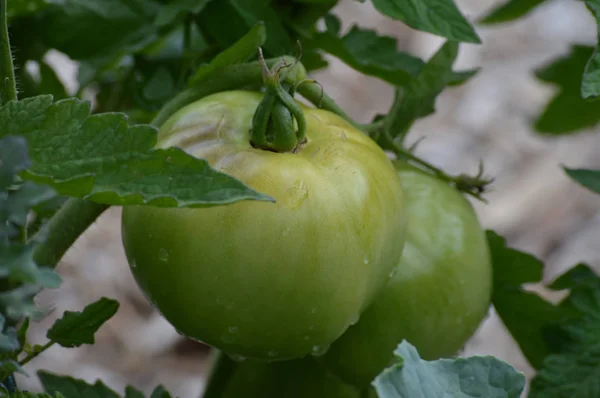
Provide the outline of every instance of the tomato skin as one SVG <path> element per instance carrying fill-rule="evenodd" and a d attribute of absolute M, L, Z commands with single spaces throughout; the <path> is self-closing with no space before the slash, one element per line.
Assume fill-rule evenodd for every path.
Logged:
<path fill-rule="evenodd" d="M 399 176 L 404 189 L 409 218 L 404 252 L 392 278 L 373 303 L 362 315 L 359 322 L 347 330 L 330 348 L 322 358 L 327 367 L 344 381 L 359 386 L 366 386 L 387 366 L 394 360 L 393 351 L 404 338 L 417 348 L 423 359 L 431 360 L 454 355 L 472 335 L 487 313 L 490 304 L 492 288 L 492 270 L 489 250 L 484 232 L 471 205 L 461 194 L 446 183 L 399 161 L 397 167 Z"/>
<path fill-rule="evenodd" d="M 263 96 L 259 92 L 231 91 L 208 96 L 182 109 L 163 125 L 159 133 L 159 147 L 178 146 L 195 156 L 206 159 L 212 166 L 241 180 L 257 191 L 271 195 L 277 202 L 244 201 L 230 205 L 196 209 L 159 208 L 148 206 L 125 206 L 122 217 L 122 239 L 132 273 L 147 298 L 179 332 L 235 355 L 264 360 L 284 360 L 311 354 L 320 354 L 358 318 L 389 279 L 389 274 L 400 257 L 405 234 L 406 216 L 402 188 L 392 164 L 377 144 L 337 115 L 323 110 L 303 107 L 307 122 L 307 143 L 296 153 L 276 153 L 252 148 L 248 140 L 253 113 Z"/>

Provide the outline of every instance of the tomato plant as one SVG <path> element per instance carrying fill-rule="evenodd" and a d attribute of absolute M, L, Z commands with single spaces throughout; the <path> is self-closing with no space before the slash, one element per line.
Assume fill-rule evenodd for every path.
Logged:
<path fill-rule="evenodd" d="M 253 148 L 248 138 L 248 128 L 263 95 L 255 92 L 231 91 L 208 96 L 181 109 L 164 124 L 158 135 L 158 147 L 181 147 L 194 156 L 208 160 L 212 166 L 271 196 L 276 203 L 247 201 L 225 206 L 196 209 L 181 209 L 129 206 L 123 210 L 123 242 L 135 278 L 154 305 L 181 333 L 220 348 L 231 354 L 262 359 L 286 359 L 321 353 L 358 318 L 387 280 L 402 251 L 406 214 L 400 182 L 384 152 L 368 137 L 338 116 L 328 111 L 304 107 L 307 125 L 306 140 L 292 152 L 276 152 Z"/>
<path fill-rule="evenodd" d="M 481 173 L 453 175 L 419 155 L 418 146 L 407 144 L 415 122 L 435 112 L 437 96 L 449 87 L 468 84 L 480 69 L 454 70 L 463 43 L 482 45 L 477 26 L 514 20 L 549 2 L 508 0 L 476 23 L 469 21 L 451 0 L 371 0 L 373 8 L 384 17 L 446 40 L 426 61 L 403 50 L 396 39 L 339 18 L 338 0 L 0 0 L 0 395 L 39 398 L 120 397 L 111 387 L 41 370 L 36 373 L 44 392 L 22 391 L 29 381 L 23 368 L 53 346 L 69 348 L 95 343 L 95 332 L 119 310 L 119 301 L 103 297 L 79 311 L 66 311 L 46 332 L 47 342 L 31 342 L 27 329 L 48 313 L 34 301 L 40 290 L 60 287 L 61 274 L 53 269 L 91 224 L 110 207 L 122 207 L 121 236 L 130 271 L 148 302 L 180 333 L 215 354 L 202 398 L 257 397 L 373 398 L 454 397 L 521 397 L 526 377 L 511 365 L 491 356 L 456 358 L 492 306 L 535 372 L 527 395 L 531 398 L 595 398 L 599 361 L 600 278 L 587 264 L 578 264 L 551 283 L 543 283 L 544 264 L 532 255 L 512 249 L 498 233 L 484 230 L 469 199 L 485 201 L 491 179 Z M 577 44 L 569 52 L 535 73 L 537 79 L 560 88 L 531 127 L 544 134 L 573 133 L 600 123 L 600 61 L 596 47 Z M 385 82 L 395 93 L 388 110 L 361 124 L 330 96 L 327 80 L 315 81 L 315 70 L 327 74 L 331 56 L 363 75 Z M 564 168 L 569 178 L 599 194 L 600 170 Z M 65 84 L 62 71 L 50 58 L 58 54 L 73 61 L 72 84 Z M 561 291 L 561 300 L 552 303 L 527 287 L 533 283 L 544 290 Z M 600 21 L 598 1 L 586 0 L 582 3 Z M 152 398 L 172 396 L 160 385 L 150 392 Z M 129 385 L 124 397 L 143 397 L 144 393 Z"/>
<path fill-rule="evenodd" d="M 422 358 L 432 360 L 455 355 L 472 335 L 487 313 L 491 301 L 492 283 L 491 259 L 485 234 L 471 205 L 458 191 L 444 182 L 400 160 L 396 165 L 405 194 L 408 217 L 407 237 L 403 253 L 390 281 L 381 291 L 372 305 L 363 313 L 359 322 L 347 330 L 331 347 L 322 359 L 330 369 L 348 383 L 364 386 L 369 384 L 382 370 L 393 362 L 393 350 L 404 338 L 417 348 Z"/>

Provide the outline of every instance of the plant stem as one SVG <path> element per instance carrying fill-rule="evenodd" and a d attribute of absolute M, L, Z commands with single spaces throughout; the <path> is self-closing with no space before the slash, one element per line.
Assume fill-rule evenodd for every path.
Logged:
<path fill-rule="evenodd" d="M 355 121 L 348 115 L 345 112 L 332 98 L 327 95 L 317 83 L 311 82 L 305 82 L 297 88 L 298 93 L 300 94 L 317 107 L 330 111 L 338 115 L 362 131 L 362 126 Z"/>
<path fill-rule="evenodd" d="M 226 355 L 220 351 L 215 349 L 212 360 L 212 368 L 208 377 L 208 383 L 203 394 L 203 398 L 217 398 L 221 396 L 226 386 L 237 367 L 237 364 Z"/>
<path fill-rule="evenodd" d="M 30 354 L 29 354 L 19 362 L 19 365 L 23 366 L 54 345 L 57 342 L 50 340 L 52 341 L 49 341 L 39 349 L 40 350 Z"/>
<path fill-rule="evenodd" d="M 385 120 L 383 128 L 389 132 L 393 133 L 392 139 L 397 142 L 403 143 L 406 135 L 415 120 L 407 120 L 402 113 L 401 110 L 403 104 L 404 94 L 404 89 L 398 86 L 395 91 L 394 101 L 388 114 Z"/>
<path fill-rule="evenodd" d="M 213 74 L 199 84 L 184 91 L 167 103 L 160 111 L 152 122 L 154 126 L 159 127 L 163 124 L 176 112 L 183 107 L 205 96 L 222 91 L 237 89 L 248 86 L 253 86 L 260 87 L 263 82 L 261 67 L 257 61 L 249 63 L 230 65 Z M 288 72 L 285 79 L 293 83 L 299 78 L 303 78 L 302 72 L 296 73 Z M 282 59 L 280 58 L 266 60 L 267 65 L 271 67 Z M 284 58 L 288 63 L 293 64 L 294 58 L 285 56 Z M 304 67 L 299 63 L 293 67 L 303 71 Z"/>
<path fill-rule="evenodd" d="M 75 198 L 70 198 L 54 215 L 43 229 L 34 235 L 33 240 L 37 237 L 46 235 L 46 240 L 35 248 L 34 257 L 38 264 L 45 266 L 55 267 L 66 252 L 83 232 L 110 206 Z"/>
<path fill-rule="evenodd" d="M 0 87 L 0 105 L 12 100 L 17 100 L 17 92 L 13 61 L 8 33 L 7 12 L 7 0 L 0 0 L 0 79 L 2 79 L 2 83 Z"/>

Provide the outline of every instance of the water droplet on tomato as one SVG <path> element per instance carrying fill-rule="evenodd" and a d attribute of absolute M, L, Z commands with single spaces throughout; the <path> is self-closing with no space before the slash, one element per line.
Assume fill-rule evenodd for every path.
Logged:
<path fill-rule="evenodd" d="M 319 356 L 324 355 L 328 348 L 327 346 L 318 345 L 314 345 L 311 350 L 311 355 L 315 356 Z"/>
<path fill-rule="evenodd" d="M 311 313 L 312 314 L 316 314 L 317 313 L 317 309 L 316 308 L 312 308 Z"/>
<path fill-rule="evenodd" d="M 311 331 L 315 329 L 315 325 L 311 325 L 309 328 L 310 331 L 311 329 Z"/>
<path fill-rule="evenodd" d="M 363 260 L 364 264 L 369 264 L 370 260 L 368 254 L 366 255 L 365 256 Z"/>
<path fill-rule="evenodd" d="M 229 357 L 235 362 L 244 362 L 247 358 L 247 357 L 237 354 L 228 354 Z"/>
<path fill-rule="evenodd" d="M 132 261 L 130 265 L 131 268 L 136 268 L 137 266 L 136 261 Z"/>
<path fill-rule="evenodd" d="M 391 279 L 394 276 L 397 270 L 397 267 L 394 267 L 390 273 L 389 276 Z"/>
<path fill-rule="evenodd" d="M 304 340 L 308 340 L 307 341 L 311 338 L 307 335 L 305 335 L 304 338 Z"/>
<path fill-rule="evenodd" d="M 352 319 L 350 323 L 350 325 L 354 325 L 358 322 L 360 318 L 360 314 L 356 314 Z"/>
<path fill-rule="evenodd" d="M 159 255 L 158 253 L 159 260 L 163 262 L 167 262 L 169 258 L 169 255 L 165 248 L 160 248 L 159 251 Z"/>
<path fill-rule="evenodd" d="M 282 231 L 282 236 L 288 236 L 291 230 L 290 228 L 286 228 L 286 229 Z"/>
<path fill-rule="evenodd" d="M 272 358 L 275 358 L 279 356 L 279 353 L 276 351 L 272 350 L 268 352 L 268 356 Z"/>
<path fill-rule="evenodd" d="M 300 206 L 308 196 L 308 189 L 305 183 L 300 180 L 296 180 L 294 186 L 288 189 L 287 190 L 280 201 L 283 205 L 291 209 L 294 209 Z"/>
<path fill-rule="evenodd" d="M 222 336 L 221 337 L 221 341 L 227 344 L 230 344 L 234 342 L 236 338 L 236 336 L 231 334 L 226 334 Z"/>
<path fill-rule="evenodd" d="M 234 334 L 238 332 L 238 327 L 235 326 L 231 326 L 228 328 L 228 332 Z"/>

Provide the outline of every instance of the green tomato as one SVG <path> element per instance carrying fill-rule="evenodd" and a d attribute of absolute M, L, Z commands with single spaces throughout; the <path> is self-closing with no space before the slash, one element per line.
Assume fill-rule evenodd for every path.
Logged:
<path fill-rule="evenodd" d="M 237 178 L 256 190 L 271 195 L 277 202 L 244 201 L 233 204 L 206 208 L 160 208 L 149 206 L 125 206 L 122 217 L 122 239 L 132 273 L 145 295 L 172 325 L 184 335 L 201 341 L 234 355 L 265 360 L 284 360 L 311 354 L 319 355 L 357 319 L 389 279 L 389 275 L 401 256 L 407 218 L 401 185 L 392 164 L 377 144 L 340 117 L 328 111 L 304 107 L 307 124 L 307 142 L 292 153 L 277 153 L 253 148 L 249 142 L 249 127 L 262 95 L 256 92 L 230 91 L 208 96 L 181 109 L 164 124 L 159 133 L 159 148 L 177 146 L 197 157 L 206 159 L 213 167 Z"/>
<path fill-rule="evenodd" d="M 392 278 L 371 306 L 363 313 L 359 322 L 347 330 L 330 348 L 322 358 L 327 367 L 347 382 L 360 386 L 368 385 L 394 359 L 393 351 L 404 338 L 416 347 L 423 359 L 431 360 L 454 355 L 472 335 L 487 313 L 490 304 L 492 288 L 492 270 L 489 250 L 484 232 L 470 203 L 456 190 L 443 181 L 403 163 L 398 163 L 397 168 L 405 194 L 409 218 L 404 252 Z"/>
<path fill-rule="evenodd" d="M 248 360 L 238 364 L 222 394 L 222 398 L 237 398 L 241 397 L 248 398 L 313 398 L 317 397 L 330 398 L 361 398 L 365 396 L 358 388 L 344 383 L 334 376 L 329 374 L 322 364 L 311 356 L 296 360 L 269 363 Z"/>

